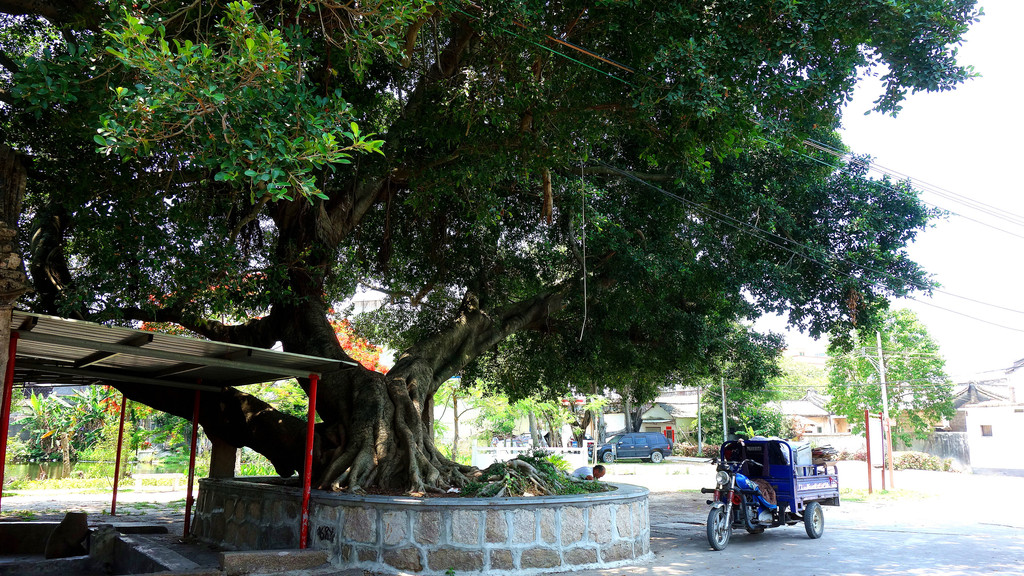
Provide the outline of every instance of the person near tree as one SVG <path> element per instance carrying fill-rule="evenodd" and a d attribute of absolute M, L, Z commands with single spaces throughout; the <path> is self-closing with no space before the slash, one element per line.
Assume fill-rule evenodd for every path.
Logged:
<path fill-rule="evenodd" d="M 583 466 L 573 471 L 572 477 L 587 480 L 597 480 L 605 475 L 605 467 L 602 465 L 597 465 L 592 468 L 588 466 Z"/>

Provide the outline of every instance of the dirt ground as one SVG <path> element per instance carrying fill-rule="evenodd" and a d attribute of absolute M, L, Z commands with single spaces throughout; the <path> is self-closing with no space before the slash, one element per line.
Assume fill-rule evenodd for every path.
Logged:
<path fill-rule="evenodd" d="M 896 489 L 885 496 L 867 497 L 867 470 L 865 462 L 839 462 L 840 485 L 855 492 L 844 497 L 843 504 L 829 515 L 855 521 L 858 515 L 878 518 L 895 512 L 893 502 L 899 502 L 903 522 L 910 517 L 923 524 L 950 521 L 950 508 L 958 510 L 957 521 L 962 521 L 965 514 L 978 516 L 977 521 L 1024 527 L 1024 509 L 1008 515 L 1005 506 L 993 507 L 989 501 L 992 494 L 1011 494 L 1024 489 L 1024 477 L 991 476 L 927 471 L 896 471 Z M 59 521 L 68 510 L 88 513 L 90 525 L 117 523 L 166 525 L 171 533 L 181 534 L 183 528 L 186 491 L 171 491 L 168 487 L 163 489 L 148 488 L 141 491 L 119 490 L 115 516 L 111 516 L 111 494 L 64 491 L 33 491 L 29 493 L 6 493 L 0 502 L 0 521 L 23 520 L 42 520 Z M 651 491 L 649 507 L 652 525 L 669 522 L 705 523 L 707 510 L 707 496 L 699 493 L 699 488 L 713 485 L 714 466 L 704 461 L 671 459 L 663 464 L 614 463 L 603 480 L 645 486 Z M 880 470 L 875 469 L 872 484 L 877 493 L 881 488 Z M 891 488 L 892 478 L 886 478 L 886 487 Z M 1011 508 L 1024 507 L 1012 500 Z M 935 506 L 936 499 L 942 500 L 942 506 Z"/>
<path fill-rule="evenodd" d="M 845 488 L 842 505 L 828 508 L 826 515 L 829 528 L 858 535 L 869 529 L 890 535 L 894 529 L 914 534 L 948 533 L 953 534 L 1021 534 L 1024 529 L 1024 505 L 1014 498 L 1000 498 L 999 506 L 993 506 L 991 500 L 993 494 L 1013 494 L 1024 489 L 1024 477 L 990 476 L 938 472 L 908 471 L 896 473 L 896 489 L 880 494 L 880 471 L 875 469 L 873 480 L 874 496 L 867 496 L 867 468 L 863 462 L 840 462 L 839 467 L 840 485 Z M 680 555 L 704 551 L 703 533 L 708 511 L 707 497 L 698 490 L 713 484 L 714 466 L 706 462 L 674 460 L 662 465 L 618 463 L 610 466 L 606 481 L 646 486 L 651 492 L 649 498 L 651 548 L 655 555 L 654 566 Z M 107 524 L 154 525 L 167 527 L 166 541 L 177 546 L 183 534 L 186 492 L 151 489 L 140 491 L 124 490 L 119 493 L 115 517 L 110 515 L 111 501 L 110 494 L 52 491 L 6 494 L 0 502 L 0 522 L 21 520 L 60 521 L 67 511 L 86 511 L 91 527 Z M 316 575 L 353 574 L 345 570 L 329 569 Z M 216 562 L 210 550 L 202 550 L 210 564 Z M 636 568 L 645 574 L 654 568 Z M 189 556 L 194 558 L 198 552 L 190 549 Z M 887 488 L 891 488 L 892 478 L 887 478 Z"/>
<path fill-rule="evenodd" d="M 65 491 L 42 491 L 20 492 L 10 495 L 6 492 L 0 503 L 0 521 L 60 521 L 67 512 L 87 512 L 90 526 L 111 524 L 164 525 L 170 533 L 183 533 L 186 491 L 165 491 L 147 490 L 136 492 L 128 490 L 118 492 L 114 516 L 111 516 L 112 494 Z"/>

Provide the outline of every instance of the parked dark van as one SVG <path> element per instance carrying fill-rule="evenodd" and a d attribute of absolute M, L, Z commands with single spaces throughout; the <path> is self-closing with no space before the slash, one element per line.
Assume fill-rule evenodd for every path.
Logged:
<path fill-rule="evenodd" d="M 672 444 L 665 436 L 657 432 L 641 432 L 637 433 L 630 433 L 613 436 L 608 443 L 602 444 L 598 450 L 598 459 L 606 464 L 619 459 L 637 459 L 648 460 L 654 463 L 659 463 L 663 461 L 665 456 L 671 454 Z M 588 455 L 592 458 L 592 452 Z"/>

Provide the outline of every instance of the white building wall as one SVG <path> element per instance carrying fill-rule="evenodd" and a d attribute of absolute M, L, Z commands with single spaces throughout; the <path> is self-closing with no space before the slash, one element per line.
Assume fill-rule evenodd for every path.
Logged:
<path fill-rule="evenodd" d="M 999 404 L 990 406 L 982 405 L 968 406 L 966 410 L 966 424 L 970 454 L 971 466 L 975 471 L 1024 471 L 1024 459 L 1019 450 L 1020 439 L 1024 436 L 1024 404 Z"/>

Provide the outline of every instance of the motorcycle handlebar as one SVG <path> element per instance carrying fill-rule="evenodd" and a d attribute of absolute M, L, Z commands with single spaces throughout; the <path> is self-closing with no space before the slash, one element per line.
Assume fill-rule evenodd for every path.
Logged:
<path fill-rule="evenodd" d="M 733 466 L 737 467 L 741 466 L 745 463 L 749 462 L 752 464 L 759 466 L 763 468 L 764 466 L 762 463 L 752 459 L 747 458 L 740 461 L 726 461 L 721 465 L 719 469 L 722 469 L 721 466 Z"/>

